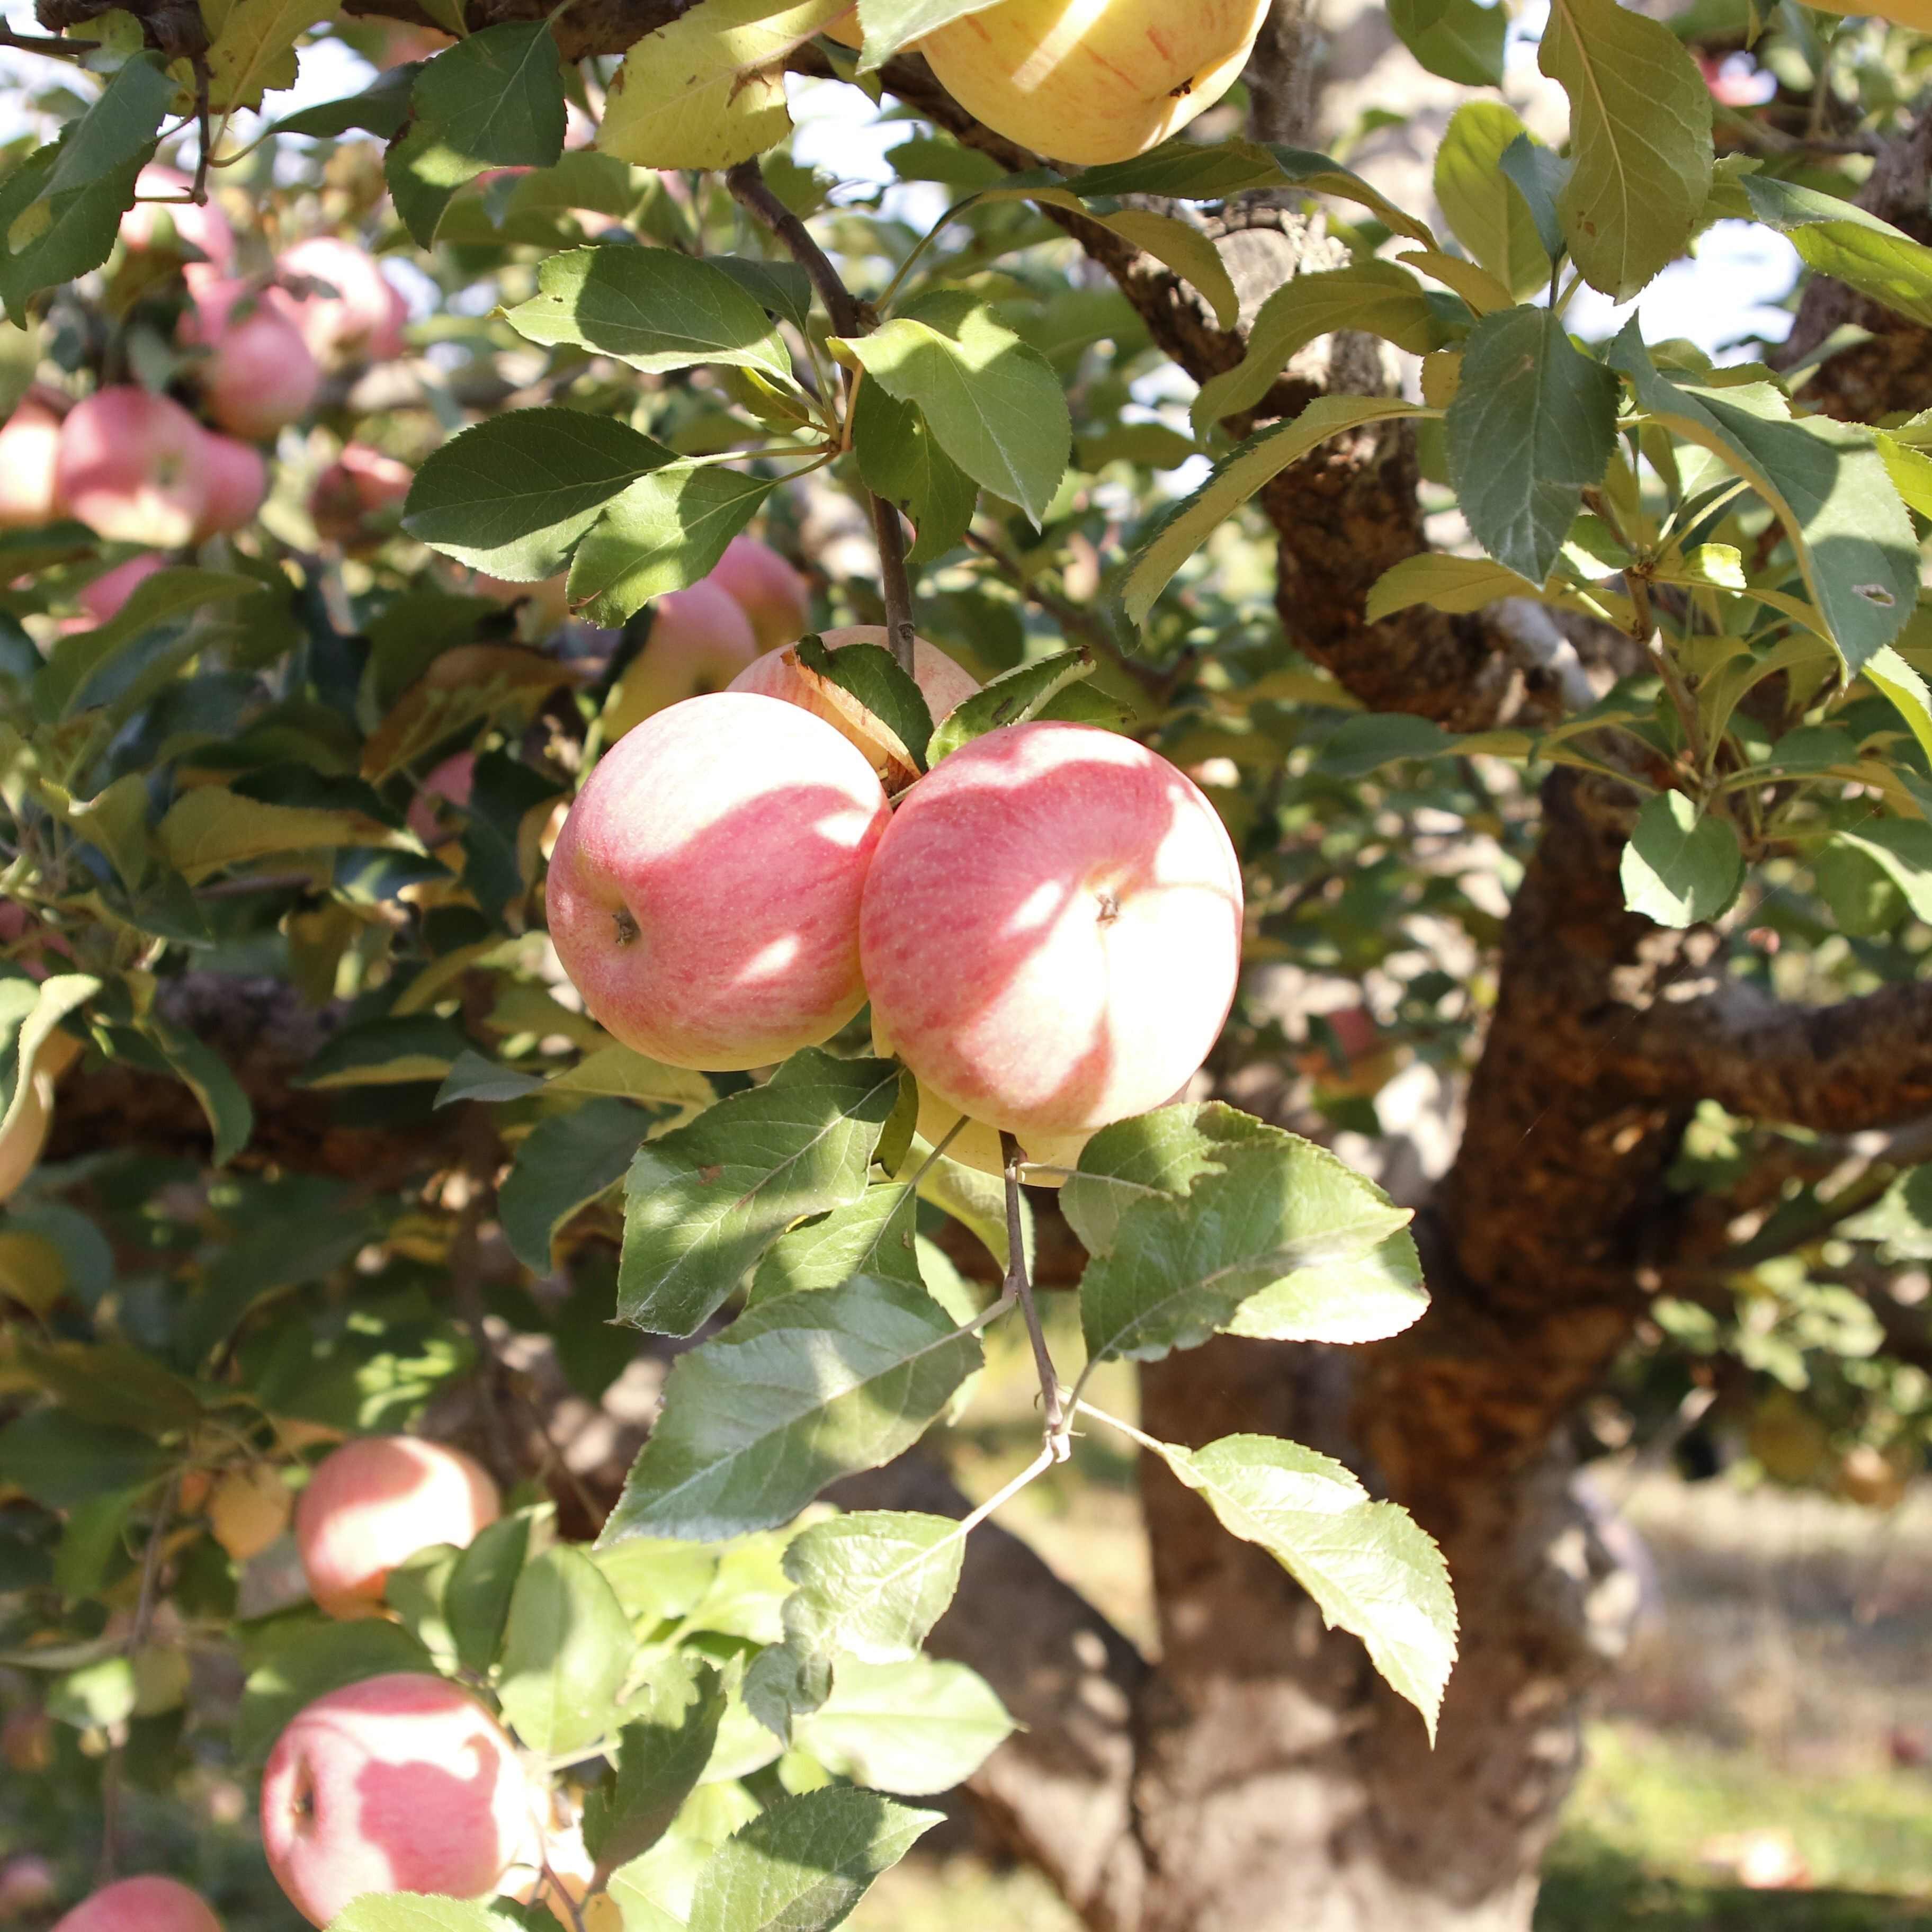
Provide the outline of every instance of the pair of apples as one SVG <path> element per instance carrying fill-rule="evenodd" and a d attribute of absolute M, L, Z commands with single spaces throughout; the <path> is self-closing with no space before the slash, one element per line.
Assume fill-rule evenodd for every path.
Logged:
<path fill-rule="evenodd" d="M 628 731 L 595 767 L 557 837 L 548 883 L 548 927 L 561 963 L 592 1016 L 620 1042 L 668 1064 L 716 1072 L 761 1067 L 835 1036 L 870 998 L 875 1043 L 914 1072 L 926 1102 L 920 1130 L 935 1142 L 964 1118 L 953 1156 L 998 1171 L 1002 1130 L 1039 1166 L 1066 1166 L 1094 1130 L 1168 1100 L 1200 1066 L 1232 1004 L 1244 906 L 1239 862 L 1217 814 L 1196 785 L 1168 761 L 1132 740 L 1088 725 L 1036 721 L 974 738 L 889 800 L 876 732 L 848 694 L 785 650 L 756 659 L 723 692 L 677 702 Z M 959 666 L 922 639 L 914 670 L 933 716 L 942 718 L 978 688 Z M 883 641 L 883 632 L 863 626 L 826 635 L 829 650 Z"/>

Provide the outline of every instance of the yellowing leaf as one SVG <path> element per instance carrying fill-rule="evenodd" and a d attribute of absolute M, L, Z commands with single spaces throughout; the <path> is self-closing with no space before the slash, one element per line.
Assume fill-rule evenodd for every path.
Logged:
<path fill-rule="evenodd" d="M 786 56 L 846 10 L 845 0 L 704 0 L 703 4 L 632 45 L 611 85 L 597 145 L 602 151 L 632 164 L 657 168 L 722 169 L 759 154 L 784 138 L 791 125 L 784 94 L 783 64 Z"/>
<path fill-rule="evenodd" d="M 516 708 L 527 716 L 548 693 L 575 680 L 572 669 L 535 651 L 508 645 L 478 644 L 460 646 L 438 656 L 423 675 L 407 688 L 364 747 L 363 772 L 371 781 L 379 781 L 456 731 L 502 710 Z"/>
<path fill-rule="evenodd" d="M 190 792 L 172 806 L 158 829 L 159 840 L 169 862 L 194 882 L 222 868 L 275 854 L 288 854 L 348 846 L 412 847 L 408 836 L 354 812 L 283 806 L 245 798 L 223 787 L 209 786 Z"/>
<path fill-rule="evenodd" d="M 211 39 L 207 60 L 210 79 L 210 106 L 217 111 L 259 107 L 264 92 L 292 86 L 296 78 L 296 42 L 303 33 L 335 14 L 334 0 L 202 0 L 202 13 Z"/>

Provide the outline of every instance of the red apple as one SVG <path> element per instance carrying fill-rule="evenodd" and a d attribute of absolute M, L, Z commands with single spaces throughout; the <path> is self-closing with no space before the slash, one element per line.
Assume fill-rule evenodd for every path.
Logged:
<path fill-rule="evenodd" d="M 222 1932 L 221 1922 L 206 1901 L 187 1886 L 166 1877 L 146 1876 L 124 1880 L 94 1893 L 58 1922 L 52 1932 Z"/>
<path fill-rule="evenodd" d="M 865 709 L 840 687 L 802 664 L 795 649 L 786 648 L 759 657 L 731 681 L 730 689 L 758 692 L 800 706 L 830 723 L 857 746 L 883 777 L 896 760 L 868 724 Z M 980 688 L 979 682 L 944 652 L 922 638 L 915 639 L 914 675 L 935 724 Z M 846 627 L 822 633 L 822 641 L 830 651 L 863 643 L 890 650 L 884 626 Z"/>
<path fill-rule="evenodd" d="M 219 280 L 203 285 L 182 325 L 182 340 L 208 350 L 200 370 L 202 392 L 209 412 L 220 427 L 244 438 L 265 439 L 308 413 L 321 386 L 321 372 L 299 327 L 278 292 L 258 292 L 244 283 Z"/>
<path fill-rule="evenodd" d="M 656 601 L 646 644 L 626 670 L 606 704 L 603 721 L 606 743 L 618 740 L 646 718 L 694 695 L 723 691 L 758 656 L 759 645 L 751 620 L 734 598 L 710 580 L 701 580 Z"/>
<path fill-rule="evenodd" d="M 1196 786 L 1168 761 L 1130 740 L 1088 726 L 1037 722 L 986 734 L 945 758 L 904 795 L 865 884 L 861 938 L 862 964 L 880 1049 L 898 1054 L 926 1090 L 976 1120 L 1022 1136 L 1080 1134 L 1162 1104 L 1199 1067 L 1231 1006 L 1240 959 L 1243 893 L 1239 863 L 1220 818 Z"/>
<path fill-rule="evenodd" d="M 284 1730 L 268 1759 L 260 1806 L 263 1844 L 273 1875 L 296 1908 L 316 1926 L 326 1926 L 351 1900 L 367 1893 L 409 1892 L 476 1899 L 494 1891 L 530 1829 L 530 1794 L 513 1742 L 479 1703 L 457 1684 L 428 1673 L 402 1672 L 371 1678 L 328 1694 L 304 1707 Z"/>
<path fill-rule="evenodd" d="M 166 557 L 151 553 L 136 557 L 96 578 L 78 592 L 78 601 L 86 616 L 75 627 L 83 630 L 105 625 L 117 616 L 138 585 L 167 566 Z"/>
<path fill-rule="evenodd" d="M 385 278 L 374 259 L 358 244 L 344 238 L 320 234 L 297 244 L 279 256 L 277 269 L 283 277 L 308 279 L 329 286 L 334 293 L 291 293 L 294 316 L 313 356 L 325 366 L 392 359 L 402 355 L 407 307 L 400 295 Z"/>
<path fill-rule="evenodd" d="M 164 216 L 171 225 L 175 240 L 200 251 L 204 262 L 190 265 L 200 274 L 227 275 L 232 267 L 234 237 L 227 220 L 212 202 L 197 205 L 190 199 L 194 185 L 189 176 L 164 164 L 152 164 L 142 170 L 136 181 L 136 203 L 122 215 L 119 226 L 120 238 L 128 248 L 139 252 L 159 246 Z"/>
<path fill-rule="evenodd" d="M 194 537 L 198 543 L 218 535 L 231 534 L 248 526 L 254 519 L 268 494 L 269 478 L 267 463 L 260 448 L 227 436 L 208 432 L 205 436 L 202 458 L 207 478 L 207 502 Z"/>
<path fill-rule="evenodd" d="M 60 514 L 56 488 L 56 470 L 62 418 L 58 409 L 30 389 L 0 428 L 0 530 L 38 527 L 52 521 Z"/>
<path fill-rule="evenodd" d="M 389 1570 L 424 1547 L 442 1542 L 464 1546 L 501 1512 L 496 1485 L 478 1463 L 463 1452 L 419 1438 L 393 1436 L 354 1438 L 322 1459 L 299 1496 L 294 1512 L 295 1533 L 302 1565 L 316 1604 L 330 1615 L 346 1620 L 376 1613 Z"/>
<path fill-rule="evenodd" d="M 102 388 L 74 407 L 62 424 L 57 461 L 57 494 L 64 509 L 110 540 L 173 549 L 188 542 L 206 510 L 208 494 L 202 428 L 187 411 L 170 399 L 130 385 Z"/>
<path fill-rule="evenodd" d="M 308 510 L 318 534 L 327 540 L 350 547 L 379 540 L 382 534 L 369 520 L 406 500 L 415 476 L 408 465 L 368 445 L 351 442 L 319 476 L 309 496 Z"/>
<path fill-rule="evenodd" d="M 796 640 L 810 626 L 810 592 L 806 580 L 783 556 L 762 542 L 742 534 L 730 541 L 723 556 L 704 580 L 730 595 L 750 619 L 760 652 L 768 652 Z"/>
<path fill-rule="evenodd" d="M 604 754 L 579 796 L 556 842 L 548 880 L 548 926 L 560 961 L 593 1016 L 624 1044 L 674 1065 L 721 1071 L 759 1066 L 830 1037 L 857 1012 L 865 998 L 857 957 L 858 906 L 866 871 L 890 816 L 884 792 L 862 754 L 830 726 L 799 708 L 754 694 L 725 692 L 694 698 L 650 718 Z"/>

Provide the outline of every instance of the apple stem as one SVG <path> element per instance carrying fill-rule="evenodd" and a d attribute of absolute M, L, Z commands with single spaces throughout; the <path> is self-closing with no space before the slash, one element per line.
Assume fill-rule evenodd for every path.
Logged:
<path fill-rule="evenodd" d="M 869 332 L 877 324 L 874 310 L 848 290 L 838 271 L 799 217 L 787 207 L 765 179 L 754 158 L 730 167 L 724 177 L 728 189 L 742 208 L 775 237 L 808 274 L 824 304 L 835 334 L 847 339 Z M 916 628 L 903 525 L 896 506 L 874 494 L 870 501 L 880 553 L 886 624 L 894 656 L 908 676 L 914 674 Z M 849 370 L 845 376 L 848 403 L 854 379 Z"/>
<path fill-rule="evenodd" d="M 1004 1288 L 1005 1298 L 1018 1301 L 1030 1341 L 1040 1387 L 1046 1423 L 1047 1451 L 1054 1462 L 1066 1461 L 1070 1454 L 1070 1442 L 1059 1380 L 1043 1333 L 1028 1269 L 1020 1213 L 1020 1173 L 1024 1159 L 1015 1136 L 1002 1130 L 1000 1138 L 1003 1159 L 1009 1260 Z"/>

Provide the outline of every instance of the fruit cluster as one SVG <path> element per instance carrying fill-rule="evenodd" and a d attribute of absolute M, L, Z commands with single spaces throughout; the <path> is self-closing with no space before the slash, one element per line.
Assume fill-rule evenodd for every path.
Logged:
<path fill-rule="evenodd" d="M 314 236 L 284 250 L 266 274 L 238 274 L 235 234 L 216 206 L 194 202 L 188 178 L 158 163 L 142 171 L 137 202 L 122 220 L 120 238 L 130 257 L 175 258 L 186 293 L 177 331 L 200 415 L 172 398 L 133 383 L 106 383 L 78 403 L 45 387 L 30 388 L 0 428 L 0 530 L 37 528 L 64 516 L 82 521 L 105 540 L 148 548 L 89 584 L 80 594 L 81 628 L 109 622 L 144 578 L 164 566 L 159 554 L 243 530 L 258 514 L 271 483 L 262 444 L 310 412 L 330 371 L 400 356 L 406 310 L 402 298 L 364 250 L 341 237 Z M 348 542 L 364 532 L 365 517 L 406 494 L 411 472 L 392 459 L 352 444 L 318 482 L 310 510 L 325 539 Z"/>
<path fill-rule="evenodd" d="M 1064 1166 L 1094 1130 L 1171 1099 L 1202 1064 L 1232 1003 L 1244 904 L 1238 860 L 1214 807 L 1184 772 L 1132 740 L 1092 726 L 1035 721 L 974 737 L 891 800 L 880 777 L 891 759 L 878 719 L 790 649 L 756 658 L 721 692 L 682 698 L 628 730 L 594 768 L 556 839 L 547 885 L 549 932 L 561 962 L 592 1015 L 621 1042 L 668 1064 L 712 1071 L 753 1069 L 832 1038 L 870 1000 L 875 1042 L 914 1072 L 924 1099 L 921 1130 L 959 1159 L 998 1170 L 1002 1131 L 1040 1167 Z M 941 720 L 977 688 L 958 664 L 921 640 L 914 674 L 932 716 Z M 880 642 L 883 632 L 862 629 L 829 633 L 828 650 Z"/>

